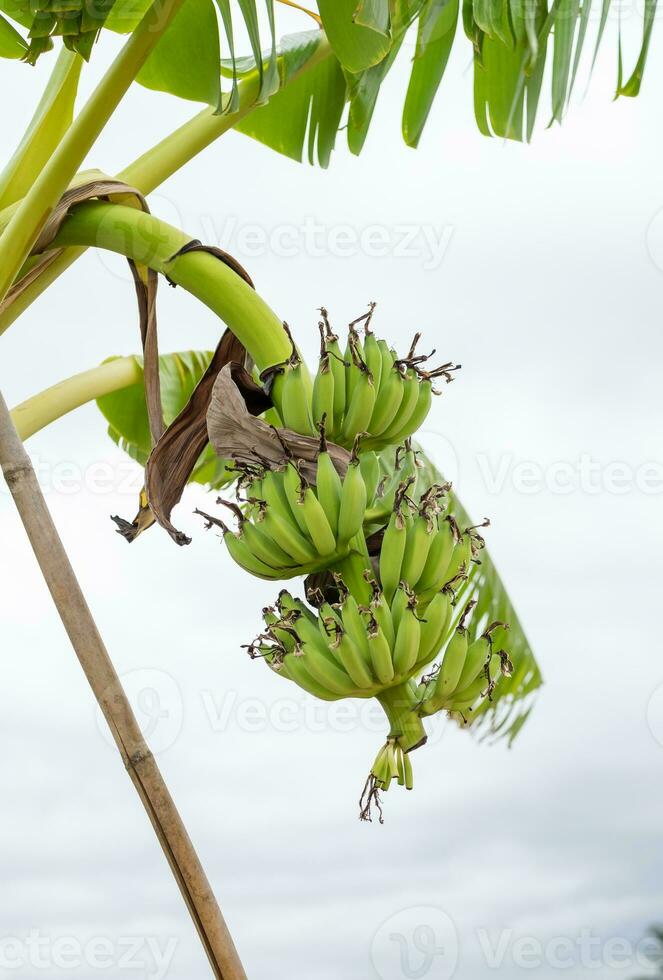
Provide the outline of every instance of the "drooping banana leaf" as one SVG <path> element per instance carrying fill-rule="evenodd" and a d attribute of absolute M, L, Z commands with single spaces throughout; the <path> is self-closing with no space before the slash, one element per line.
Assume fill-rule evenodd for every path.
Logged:
<path fill-rule="evenodd" d="M 172 23 L 148 59 L 136 79 L 140 84 L 150 89 L 169 93 L 184 99 L 208 104 L 216 107 L 221 99 L 219 66 L 221 55 L 216 11 L 213 0 L 186 0 Z"/>
<path fill-rule="evenodd" d="M 279 71 L 284 88 L 270 99 L 268 104 L 255 110 L 237 125 L 237 129 L 294 160 L 301 161 L 306 153 L 311 164 L 317 160 L 322 167 L 327 167 L 334 146 L 346 99 L 346 81 L 339 62 L 333 57 L 328 57 L 289 84 L 285 84 L 296 70 L 316 51 L 321 40 L 320 31 L 308 31 L 299 34 L 283 37 L 278 52 Z M 252 66 L 244 64 L 244 70 Z"/>
<path fill-rule="evenodd" d="M 465 38 L 470 42 L 474 60 L 474 103 L 477 126 L 484 135 L 530 141 L 537 117 L 561 123 L 583 63 L 582 54 L 588 42 L 594 50 L 588 68 L 589 74 L 602 40 L 610 8 L 610 0 L 604 0 L 596 35 L 591 29 L 591 0 L 462 0 L 462 16 Z M 339 113 L 340 86 L 333 100 L 318 99 L 316 126 L 330 132 L 346 127 L 349 150 L 359 154 L 365 142 L 382 85 L 397 56 L 404 58 L 412 45 L 403 43 L 410 27 L 418 33 L 405 98 L 402 127 L 405 142 L 416 147 L 436 97 L 444 91 L 442 81 L 454 47 L 468 42 L 454 29 L 459 16 L 456 0 L 391 0 L 387 8 L 377 0 L 370 3 L 318 1 L 318 8 L 338 67 L 343 71 L 346 84 L 345 100 L 350 103 L 347 118 Z M 254 131 L 248 120 L 237 128 L 298 161 L 304 158 L 303 120 L 309 119 L 315 85 L 311 83 L 279 98 L 282 110 L 278 127 L 271 120 Z M 655 19 L 656 0 L 645 0 L 642 43 L 635 68 L 625 83 L 620 46 L 617 95 L 635 96 L 640 90 Z M 546 63 L 551 63 L 549 90 L 543 85 Z M 318 156 L 323 167 L 329 162 L 325 153 Z"/>
<path fill-rule="evenodd" d="M 443 77 L 455 47 L 468 46 L 473 55 L 475 117 L 481 133 L 517 140 L 530 140 L 537 117 L 560 122 L 582 67 L 584 47 L 591 46 L 589 75 L 605 35 L 612 0 L 603 0 L 595 29 L 590 0 L 461 0 L 401 0 L 318 0 L 317 10 L 332 51 L 326 61 L 312 69 L 308 84 L 300 79 L 283 93 L 283 61 L 293 41 L 277 43 L 277 0 L 216 0 L 217 13 L 209 0 L 189 0 L 157 47 L 138 80 L 154 89 L 218 106 L 219 112 L 237 109 L 237 78 L 248 63 L 259 70 L 256 104 L 265 107 L 273 95 L 280 101 L 270 114 L 266 112 L 252 125 L 250 116 L 238 128 L 287 156 L 327 165 L 338 131 L 346 126 L 342 107 L 350 101 L 347 136 L 351 151 L 358 154 L 364 145 L 382 84 L 397 57 L 411 59 L 402 125 L 405 141 L 416 146 L 435 100 L 444 99 Z M 86 0 L 85 9 L 93 21 L 83 24 L 82 52 L 87 58 L 99 26 L 126 33 L 135 28 L 152 0 Z M 35 30 L 32 47 L 45 51 L 52 45 L 49 33 L 58 33 L 45 0 L 0 0 L 0 11 L 19 24 Z M 633 68 L 626 72 L 626 56 L 619 41 L 617 95 L 634 96 L 640 92 L 655 22 L 657 0 L 644 0 L 642 40 Z M 8 21 L 0 21 L 0 54 L 3 40 L 11 56 L 19 56 L 20 42 Z M 221 98 L 216 50 L 220 50 L 232 87 Z M 462 8 L 463 33 L 455 31 L 457 2 Z M 546 62 L 552 64 L 548 92 L 543 80 Z M 246 36 L 249 50 L 238 51 L 238 37 Z M 411 27 L 417 43 L 404 43 Z"/>

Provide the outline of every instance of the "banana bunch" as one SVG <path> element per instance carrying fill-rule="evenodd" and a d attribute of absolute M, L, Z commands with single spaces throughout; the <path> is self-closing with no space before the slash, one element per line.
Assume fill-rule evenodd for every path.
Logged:
<path fill-rule="evenodd" d="M 421 682 L 419 692 L 421 701 L 420 713 L 425 716 L 444 710 L 457 713 L 464 718 L 466 712 L 471 712 L 478 701 L 491 696 L 500 676 L 510 676 L 514 670 L 507 653 L 501 648 L 496 650 L 495 633 L 509 629 L 506 624 L 496 621 L 490 624 L 479 637 L 470 643 L 465 621 L 475 601 L 468 604 L 446 647 L 442 660 Z"/>
<path fill-rule="evenodd" d="M 252 658 L 262 657 L 272 670 L 321 700 L 333 701 L 348 697 L 366 699 L 374 696 L 382 706 L 389 724 L 389 736 L 376 757 L 364 790 L 361 809 L 365 819 L 370 819 L 371 804 L 379 805 L 379 792 L 387 790 L 393 778 L 410 790 L 414 780 L 408 754 L 427 740 L 421 719 L 442 710 L 457 713 L 463 719 L 486 697 L 490 698 L 500 675 L 512 672 L 507 653 L 494 650 L 494 634 L 508 627 L 495 621 L 471 644 L 466 621 L 476 601 L 469 601 L 459 620 L 454 623 L 454 602 L 451 590 L 440 590 L 428 604 L 425 616 L 420 615 L 419 599 L 401 582 L 390 605 L 375 579 L 370 581 L 372 597 L 368 605 L 360 605 L 337 573 L 338 602 L 327 601 L 323 595 L 309 596 L 310 605 L 283 589 L 275 605 L 263 609 L 264 630 L 247 648 Z M 443 650 L 440 663 L 417 684 L 413 677 Z"/>
<path fill-rule="evenodd" d="M 467 622 L 477 602 L 475 568 L 485 543 L 480 531 L 489 521 L 461 529 L 451 510 L 450 484 L 427 482 L 410 439 L 429 412 L 434 378 L 452 380 L 453 364 L 429 371 L 423 366 L 431 355 L 416 355 L 418 334 L 404 359 L 370 331 L 373 305 L 367 314 L 349 325 L 347 345 L 343 352 L 322 309 L 320 361 L 313 385 L 293 341 L 290 359 L 257 377 L 274 402 L 262 421 L 277 435 L 284 454 L 261 455 L 256 444 L 233 461 L 236 478 L 236 501 L 219 500 L 235 515 L 235 529 L 205 514 L 211 524 L 221 526 L 229 553 L 242 568 L 265 580 L 286 580 L 306 575 L 306 602 L 283 589 L 274 605 L 263 609 L 263 630 L 247 648 L 251 657 L 264 659 L 273 672 L 323 701 L 376 698 L 385 713 L 389 732 L 372 765 L 360 802 L 361 818 L 370 820 L 373 805 L 381 812 L 380 795 L 394 781 L 411 790 L 413 781 L 410 753 L 427 741 L 423 720 L 443 710 L 465 724 L 512 669 L 506 650 L 506 623 Z M 344 475 L 346 455 L 338 446 L 352 448 Z"/>
<path fill-rule="evenodd" d="M 30 44 L 23 60 L 34 65 L 41 54 L 53 48 L 52 36 L 60 36 L 68 49 L 79 53 L 85 60 L 89 60 L 94 43 L 116 0 L 37 0 L 24 6 L 34 15 L 29 35 Z"/>
<path fill-rule="evenodd" d="M 459 366 L 449 362 L 433 370 L 423 367 L 435 351 L 427 355 L 416 355 L 416 349 L 421 335 L 417 333 L 406 356 L 401 359 L 385 340 L 376 338 L 370 327 L 375 304 L 370 304 L 368 313 L 349 324 L 346 350 L 341 354 L 338 336 L 332 332 L 326 310 L 320 309 L 323 319 L 319 326 L 321 334 L 321 350 L 318 368 L 313 385 L 313 418 L 314 424 L 325 412 L 330 420 L 329 437 L 341 445 L 350 446 L 358 434 L 365 433 L 364 449 L 398 445 L 420 428 L 429 413 L 434 392 L 433 383 L 438 377 L 450 382 Z M 357 328 L 363 322 L 363 341 Z"/>
<path fill-rule="evenodd" d="M 392 512 L 382 538 L 379 557 L 379 573 L 382 590 L 388 602 L 392 602 L 399 589 L 404 585 L 414 593 L 423 610 L 439 595 L 458 590 L 469 577 L 472 562 L 476 562 L 485 542 L 477 528 L 489 525 L 487 520 L 480 525 L 468 527 L 462 533 L 452 514 L 447 513 L 449 485 L 433 485 L 422 494 L 417 505 L 409 492 L 415 477 L 408 477 L 396 490 Z"/>
<path fill-rule="evenodd" d="M 353 452 L 344 479 L 340 477 L 327 449 L 323 428 L 316 463 L 315 484 L 306 481 L 296 460 L 291 457 L 281 469 L 263 469 L 235 464 L 240 475 L 237 482 L 238 504 L 219 499 L 237 518 L 237 530 L 233 531 L 223 523 L 206 515 L 211 522 L 220 526 L 224 533 L 224 541 L 233 559 L 248 572 L 264 579 L 281 580 L 312 573 L 340 562 L 354 549 L 366 551 L 365 540 L 361 532 L 368 499 L 366 486 L 359 457 Z"/>
<path fill-rule="evenodd" d="M 276 606 L 263 609 L 265 630 L 248 649 L 263 656 L 274 670 L 323 700 L 334 700 L 345 697 L 369 698 L 381 695 L 385 689 L 392 689 L 409 681 L 415 673 L 434 658 L 444 643 L 452 616 L 451 594 L 441 592 L 429 605 L 425 620 L 419 617 L 417 597 L 403 584 L 398 590 L 392 605 L 388 604 L 377 583 L 372 581 L 372 597 L 367 605 L 360 604 L 337 573 L 338 602 L 331 603 L 321 596 L 316 613 L 302 600 L 294 598 L 286 590 L 280 593 Z"/>
<path fill-rule="evenodd" d="M 327 311 L 321 308 L 319 361 L 311 392 L 307 384 L 307 376 L 300 356 L 294 345 L 291 358 L 277 369 L 283 374 L 278 400 L 278 411 L 285 426 L 305 435 L 314 434 L 322 419 L 326 419 L 327 436 L 337 444 L 350 449 L 359 434 L 363 436 L 362 450 L 377 449 L 399 444 L 419 429 L 427 417 L 435 390 L 432 383 L 441 378 L 449 383 L 460 366 L 449 362 L 429 371 L 424 365 L 433 354 L 419 355 L 415 352 L 421 335 L 416 334 L 407 356 L 400 358 L 385 340 L 376 338 L 370 327 L 375 304 L 371 304 L 368 313 L 349 324 L 346 350 L 341 350 L 338 336 L 332 332 Z M 363 323 L 363 340 L 357 327 Z"/>

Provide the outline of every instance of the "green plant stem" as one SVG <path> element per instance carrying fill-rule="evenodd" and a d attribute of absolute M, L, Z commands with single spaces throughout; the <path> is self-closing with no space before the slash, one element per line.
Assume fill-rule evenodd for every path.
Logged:
<path fill-rule="evenodd" d="M 26 196 L 22 200 L 0 238 L 0 301 L 4 298 L 27 257 L 47 219 L 149 55 L 179 10 L 183 0 L 155 0 L 123 48 L 62 140 Z"/>
<path fill-rule="evenodd" d="M 175 283 L 194 295 L 218 315 L 246 347 L 260 370 L 286 360 L 291 352 L 291 345 L 280 320 L 255 290 L 219 259 L 202 252 L 192 252 L 172 258 L 192 237 L 151 215 L 128 207 L 94 201 L 77 206 L 66 219 L 53 246 L 94 246 L 121 254 L 168 276 Z"/>
<path fill-rule="evenodd" d="M 421 719 L 416 711 L 417 697 L 409 681 L 404 683 L 388 688 L 376 696 L 386 714 L 390 725 L 390 737 L 398 738 L 401 745 L 405 751 L 410 751 L 425 743 L 427 736 Z"/>
<path fill-rule="evenodd" d="M 118 176 L 145 194 L 149 194 L 217 139 L 232 128 L 255 108 L 255 97 L 258 87 L 258 74 L 254 71 L 239 84 L 240 107 L 235 113 L 217 116 L 212 109 L 205 109 L 121 171 Z M 11 305 L 0 317 L 0 335 L 68 268 L 86 251 L 85 247 L 70 247 L 51 264 Z M 319 45 L 314 53 L 288 81 L 287 86 L 329 56 L 331 49 L 325 36 L 321 33 Z M 0 230 L 4 218 L 0 214 Z"/>
<path fill-rule="evenodd" d="M 20 143 L 0 176 L 0 210 L 16 202 L 29 192 L 31 184 L 46 165 L 70 124 L 73 114 L 74 102 L 83 61 L 82 57 L 63 46 L 60 52 L 39 103 Z"/>
<path fill-rule="evenodd" d="M 103 364 L 62 381 L 28 399 L 14 408 L 11 413 L 14 424 L 21 439 L 25 440 L 54 421 L 86 403 L 111 393 L 141 382 L 143 378 L 143 369 L 135 356 L 128 356 L 114 359 Z"/>

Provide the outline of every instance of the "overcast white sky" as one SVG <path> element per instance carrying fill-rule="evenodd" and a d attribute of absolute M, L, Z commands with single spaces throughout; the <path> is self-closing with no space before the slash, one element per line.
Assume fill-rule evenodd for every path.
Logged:
<path fill-rule="evenodd" d="M 252 980 L 401 980 L 414 977 L 448 980 L 458 952 L 458 977 L 548 980 L 557 974 L 632 977 L 644 971 L 618 939 L 635 944 L 652 921 L 663 920 L 663 885 L 659 867 L 663 748 L 663 677 L 659 610 L 662 563 L 661 395 L 663 240 L 660 109 L 663 33 L 657 31 L 642 98 L 611 103 L 616 49 L 608 42 L 588 98 L 576 101 L 563 128 L 540 129 L 530 148 L 480 138 L 472 121 L 469 48 L 456 52 L 421 147 L 414 153 L 400 142 L 398 121 L 406 71 L 398 65 L 384 91 L 368 146 L 359 161 L 340 149 L 329 172 L 300 167 L 239 135 L 229 134 L 153 197 L 152 210 L 196 236 L 234 251 L 310 355 L 316 350 L 316 307 L 324 303 L 341 324 L 377 299 L 376 328 L 403 349 L 416 329 L 464 368 L 457 382 L 435 404 L 425 437 L 474 515 L 493 518 L 488 541 L 537 652 L 547 683 L 514 749 L 486 746 L 440 724 L 415 759 L 415 792 L 389 791 L 385 827 L 357 822 L 357 797 L 383 733 L 373 716 L 329 714 L 241 652 L 277 589 L 239 574 L 215 538 L 201 532 L 190 512 L 206 496 L 192 489 L 178 511 L 179 524 L 195 534 L 190 549 L 178 549 L 156 530 L 129 548 L 112 530 L 109 514 L 132 515 L 139 474 L 111 444 L 94 406 L 63 420 L 30 442 L 51 506 L 112 656 L 147 723 L 159 761 L 213 883 Z M 5 489 L 1 492 L 3 685 L 0 689 L 0 939 L 17 939 L 9 954 L 24 965 L 0 964 L 0 977 L 160 977 L 199 980 L 210 975 L 184 908 L 137 798 L 96 717 L 94 702 L 44 589 Z M 3 337 L 1 386 L 11 404 L 108 356 L 138 350 L 135 300 L 122 262 L 90 253 Z M 90 159 L 111 174 L 191 113 L 192 107 L 136 88 Z M 214 346 L 221 326 L 184 292 L 161 290 L 161 350 Z M 12 146 L 33 107 L 47 65 L 34 71 L 2 62 L 3 146 Z M 338 253 L 345 225 L 356 235 L 378 225 L 390 243 L 386 255 Z M 316 249 L 301 244 L 286 256 L 277 244 L 284 228 L 300 242 L 314 224 Z M 268 245 L 250 252 L 246 238 L 258 226 Z M 417 234 L 403 255 L 404 225 Z M 283 28 L 309 26 L 286 15 Z M 86 87 L 102 67 L 101 50 Z"/>

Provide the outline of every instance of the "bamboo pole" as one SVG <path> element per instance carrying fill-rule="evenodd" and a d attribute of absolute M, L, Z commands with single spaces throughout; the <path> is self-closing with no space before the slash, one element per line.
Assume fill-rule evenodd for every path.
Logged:
<path fill-rule="evenodd" d="M 191 841 L 154 758 L 144 739 L 92 616 L 47 506 L 30 460 L 18 435 L 3 397 L 0 392 L 0 466 L 59 615 L 96 699 L 109 726 L 125 766 L 147 813 L 188 908 L 209 960 L 214 976 L 220 980 L 246 980 L 246 976 L 227 926 Z"/>

